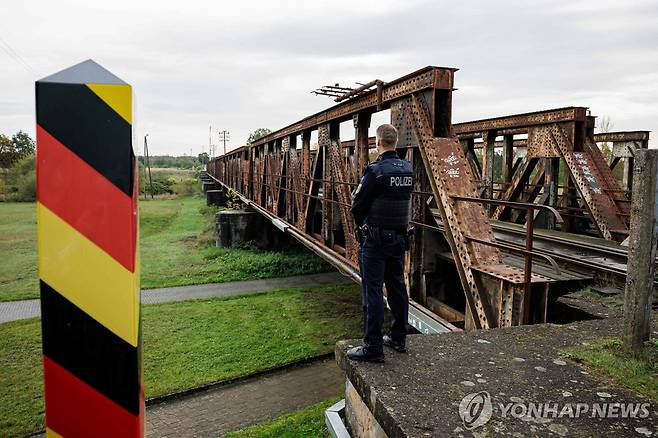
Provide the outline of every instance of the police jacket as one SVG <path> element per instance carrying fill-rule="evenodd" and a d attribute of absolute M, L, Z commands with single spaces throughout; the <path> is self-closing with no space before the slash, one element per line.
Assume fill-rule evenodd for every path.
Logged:
<path fill-rule="evenodd" d="M 357 226 L 361 226 L 365 223 L 372 227 L 379 227 L 384 229 L 401 230 L 406 229 L 410 220 L 411 193 L 413 189 L 413 173 L 411 163 L 399 158 L 396 151 L 387 151 L 379 156 L 376 161 L 368 165 L 358 187 L 355 191 L 351 209 Z"/>

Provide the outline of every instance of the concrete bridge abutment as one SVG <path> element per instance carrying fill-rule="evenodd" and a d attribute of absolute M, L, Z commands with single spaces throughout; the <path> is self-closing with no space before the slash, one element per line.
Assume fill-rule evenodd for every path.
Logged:
<path fill-rule="evenodd" d="M 206 193 L 210 190 L 215 190 L 219 189 L 219 184 L 212 180 L 202 180 L 202 184 L 201 186 L 204 193 Z"/>
<path fill-rule="evenodd" d="M 227 195 L 225 190 L 221 189 L 212 189 L 207 191 L 206 192 L 206 201 L 208 206 L 214 205 L 218 206 L 223 207 L 227 205 Z"/>
<path fill-rule="evenodd" d="M 223 210 L 216 213 L 216 247 L 233 247 L 241 243 L 245 244 L 251 242 L 260 249 L 274 249 L 281 250 L 285 249 L 298 248 L 299 244 L 287 234 L 276 227 L 267 219 L 257 212 L 249 209 L 242 210 Z"/>

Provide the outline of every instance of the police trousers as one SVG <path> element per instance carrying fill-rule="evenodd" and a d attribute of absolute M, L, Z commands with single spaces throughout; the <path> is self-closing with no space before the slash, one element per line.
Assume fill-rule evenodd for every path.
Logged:
<path fill-rule="evenodd" d="M 376 351 L 382 350 L 382 330 L 384 319 L 383 285 L 386 285 L 388 303 L 393 317 L 390 335 L 395 341 L 403 341 L 407 334 L 406 327 L 408 316 L 408 298 L 404 278 L 404 268 L 405 238 L 402 234 L 393 232 L 384 234 L 379 242 L 373 242 L 372 239 L 366 237 L 360 248 L 360 264 L 362 280 L 362 298 L 364 313 L 364 345 Z"/>

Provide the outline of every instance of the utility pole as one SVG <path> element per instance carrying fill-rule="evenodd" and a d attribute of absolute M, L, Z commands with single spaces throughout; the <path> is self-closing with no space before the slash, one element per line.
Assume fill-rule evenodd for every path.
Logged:
<path fill-rule="evenodd" d="M 146 177 L 146 173 L 148 168 L 148 173 L 149 185 L 152 199 L 154 198 L 152 180 L 149 155 L 147 141 L 148 134 L 147 133 L 144 137 L 144 167 L 145 179 Z M 146 189 L 145 191 L 145 199 L 146 197 Z"/>
<path fill-rule="evenodd" d="M 212 156 L 212 128 L 210 124 L 209 127 L 209 148 L 208 150 L 209 156 Z M 203 149 L 202 152 L 203 154 Z"/>
<path fill-rule="evenodd" d="M 639 149 L 635 151 L 634 174 L 634 184 L 632 190 L 631 217 L 628 256 L 627 276 L 624 303 L 624 346 L 635 353 L 641 352 L 645 342 L 649 341 L 650 335 L 651 303 L 655 270 L 656 247 L 658 238 L 657 208 L 658 198 L 658 150 L 652 149 Z"/>
<path fill-rule="evenodd" d="M 224 143 L 223 144 L 223 153 L 225 156 L 226 152 L 226 142 L 231 140 L 230 139 L 230 132 L 225 130 L 221 130 L 223 131 L 219 131 L 219 141 Z"/>

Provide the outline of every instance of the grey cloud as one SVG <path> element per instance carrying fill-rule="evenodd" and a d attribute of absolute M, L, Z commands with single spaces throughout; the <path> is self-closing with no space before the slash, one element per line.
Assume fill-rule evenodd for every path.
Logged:
<path fill-rule="evenodd" d="M 453 112 L 456 121 L 570 105 L 592 106 L 593 113 L 612 116 L 617 129 L 658 129 L 656 73 L 658 64 L 658 4 L 649 1 L 629 2 L 555 0 L 523 1 L 429 1 L 377 6 L 377 13 L 358 3 L 358 11 L 326 2 L 299 2 L 299 10 L 287 3 L 284 12 L 273 13 L 272 3 L 259 16 L 259 2 L 237 3 L 225 15 L 219 3 L 164 4 L 156 8 L 143 4 L 81 8 L 82 1 L 71 0 L 72 5 L 54 8 L 60 31 L 53 34 L 43 16 L 33 16 L 26 6 L 14 5 L 18 17 L 38 23 L 28 36 L 12 23 L 0 36 L 11 41 L 42 76 L 91 57 L 134 85 L 139 111 L 138 134 L 148 131 L 156 151 L 184 153 L 207 143 L 207 123 L 231 129 L 234 146 L 238 146 L 255 127 L 278 128 L 334 103 L 329 99 L 308 95 L 310 89 L 332 82 L 350 83 L 378 78 L 389 80 L 428 64 L 458 67 Z M 0 57 L 0 75 L 4 77 L 2 120 L 4 130 L 31 129 L 33 122 L 33 83 L 25 80 L 25 72 L 1 65 L 12 60 Z M 103 19 L 119 23 L 111 29 Z"/>

